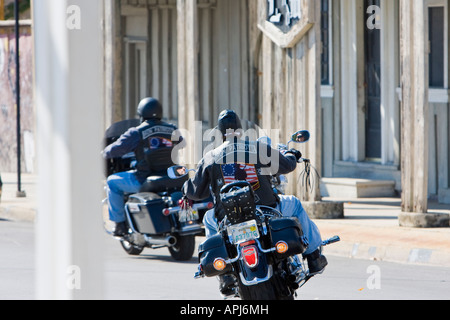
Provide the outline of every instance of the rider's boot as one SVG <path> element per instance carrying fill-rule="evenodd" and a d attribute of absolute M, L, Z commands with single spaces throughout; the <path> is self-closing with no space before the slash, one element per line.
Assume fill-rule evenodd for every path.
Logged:
<path fill-rule="evenodd" d="M 220 284 L 219 288 L 222 295 L 225 297 L 233 296 L 235 293 L 234 289 L 235 287 L 235 280 L 234 276 L 230 275 L 220 275 L 218 277 Z"/>
<path fill-rule="evenodd" d="M 113 236 L 118 237 L 126 235 L 128 231 L 127 229 L 128 229 L 125 222 L 118 222 L 120 223 L 116 223 L 116 224 L 113 231 Z"/>
<path fill-rule="evenodd" d="M 313 276 L 317 274 L 321 274 L 324 270 L 326 266 L 328 263 L 326 257 L 321 254 L 321 251 L 322 250 L 318 249 L 311 253 L 312 254 L 305 255 L 305 259 L 306 258 L 308 263 L 309 273 L 312 277 Z"/>

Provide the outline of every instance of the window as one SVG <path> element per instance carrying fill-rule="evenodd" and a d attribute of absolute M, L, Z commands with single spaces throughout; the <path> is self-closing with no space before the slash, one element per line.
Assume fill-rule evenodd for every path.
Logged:
<path fill-rule="evenodd" d="M 146 97 L 147 93 L 146 86 L 147 88 L 147 79 L 146 75 L 147 71 L 146 64 L 146 43 L 142 41 L 138 41 L 127 37 L 125 56 L 126 77 L 125 81 L 126 97 L 124 116 L 127 119 L 135 118 L 137 106 L 142 98 Z"/>
<path fill-rule="evenodd" d="M 322 45 L 321 56 L 321 85 L 331 85 L 331 40 L 331 0 L 321 0 L 321 41 Z"/>
<path fill-rule="evenodd" d="M 444 88 L 444 73 L 445 75 L 444 57 L 444 7 L 429 7 L 429 51 L 429 86 L 435 88 Z"/>
<path fill-rule="evenodd" d="M 448 59 L 449 33 L 448 16 L 449 4 L 447 0 L 428 0 L 429 52 L 429 85 L 432 90 L 430 90 L 430 99 L 433 100 L 433 96 L 435 92 L 439 92 L 448 88 Z"/>

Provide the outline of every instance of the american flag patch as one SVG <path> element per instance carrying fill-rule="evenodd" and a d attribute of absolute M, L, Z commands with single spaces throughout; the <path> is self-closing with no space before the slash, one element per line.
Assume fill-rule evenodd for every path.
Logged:
<path fill-rule="evenodd" d="M 225 164 L 221 166 L 225 184 L 228 184 L 237 181 L 246 181 L 252 184 L 253 189 L 255 190 L 259 188 L 259 180 L 257 174 L 256 167 L 252 164 L 246 164 L 233 163 L 229 164 Z"/>
<path fill-rule="evenodd" d="M 150 139 L 149 138 L 150 149 L 155 150 L 153 149 L 165 148 L 169 148 L 173 147 L 173 145 L 172 141 L 164 138 L 155 137 Z"/>

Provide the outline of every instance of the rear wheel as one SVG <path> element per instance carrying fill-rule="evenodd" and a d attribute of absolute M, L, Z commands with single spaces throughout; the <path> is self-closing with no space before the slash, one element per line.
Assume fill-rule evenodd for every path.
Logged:
<path fill-rule="evenodd" d="M 239 289 L 239 293 L 242 300 L 295 300 L 292 294 L 288 296 L 281 296 L 276 292 L 274 281 L 276 281 L 273 277 L 267 281 L 251 286 L 245 286 L 238 277 Z"/>
<path fill-rule="evenodd" d="M 177 241 L 175 245 L 171 247 L 169 247 L 169 251 L 171 255 L 175 260 L 180 261 L 186 261 L 191 259 L 193 255 L 195 247 L 195 236 L 191 235 L 186 236 L 182 236 L 176 235 L 176 237 Z"/>

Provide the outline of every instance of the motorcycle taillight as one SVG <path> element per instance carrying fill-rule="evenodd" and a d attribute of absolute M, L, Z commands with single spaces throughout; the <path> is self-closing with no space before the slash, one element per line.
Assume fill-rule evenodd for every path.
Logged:
<path fill-rule="evenodd" d="M 244 247 L 241 249 L 242 255 L 246 264 L 249 268 L 253 268 L 257 266 L 259 261 L 258 260 L 258 252 L 256 246 L 246 246 L 248 247 Z"/>

